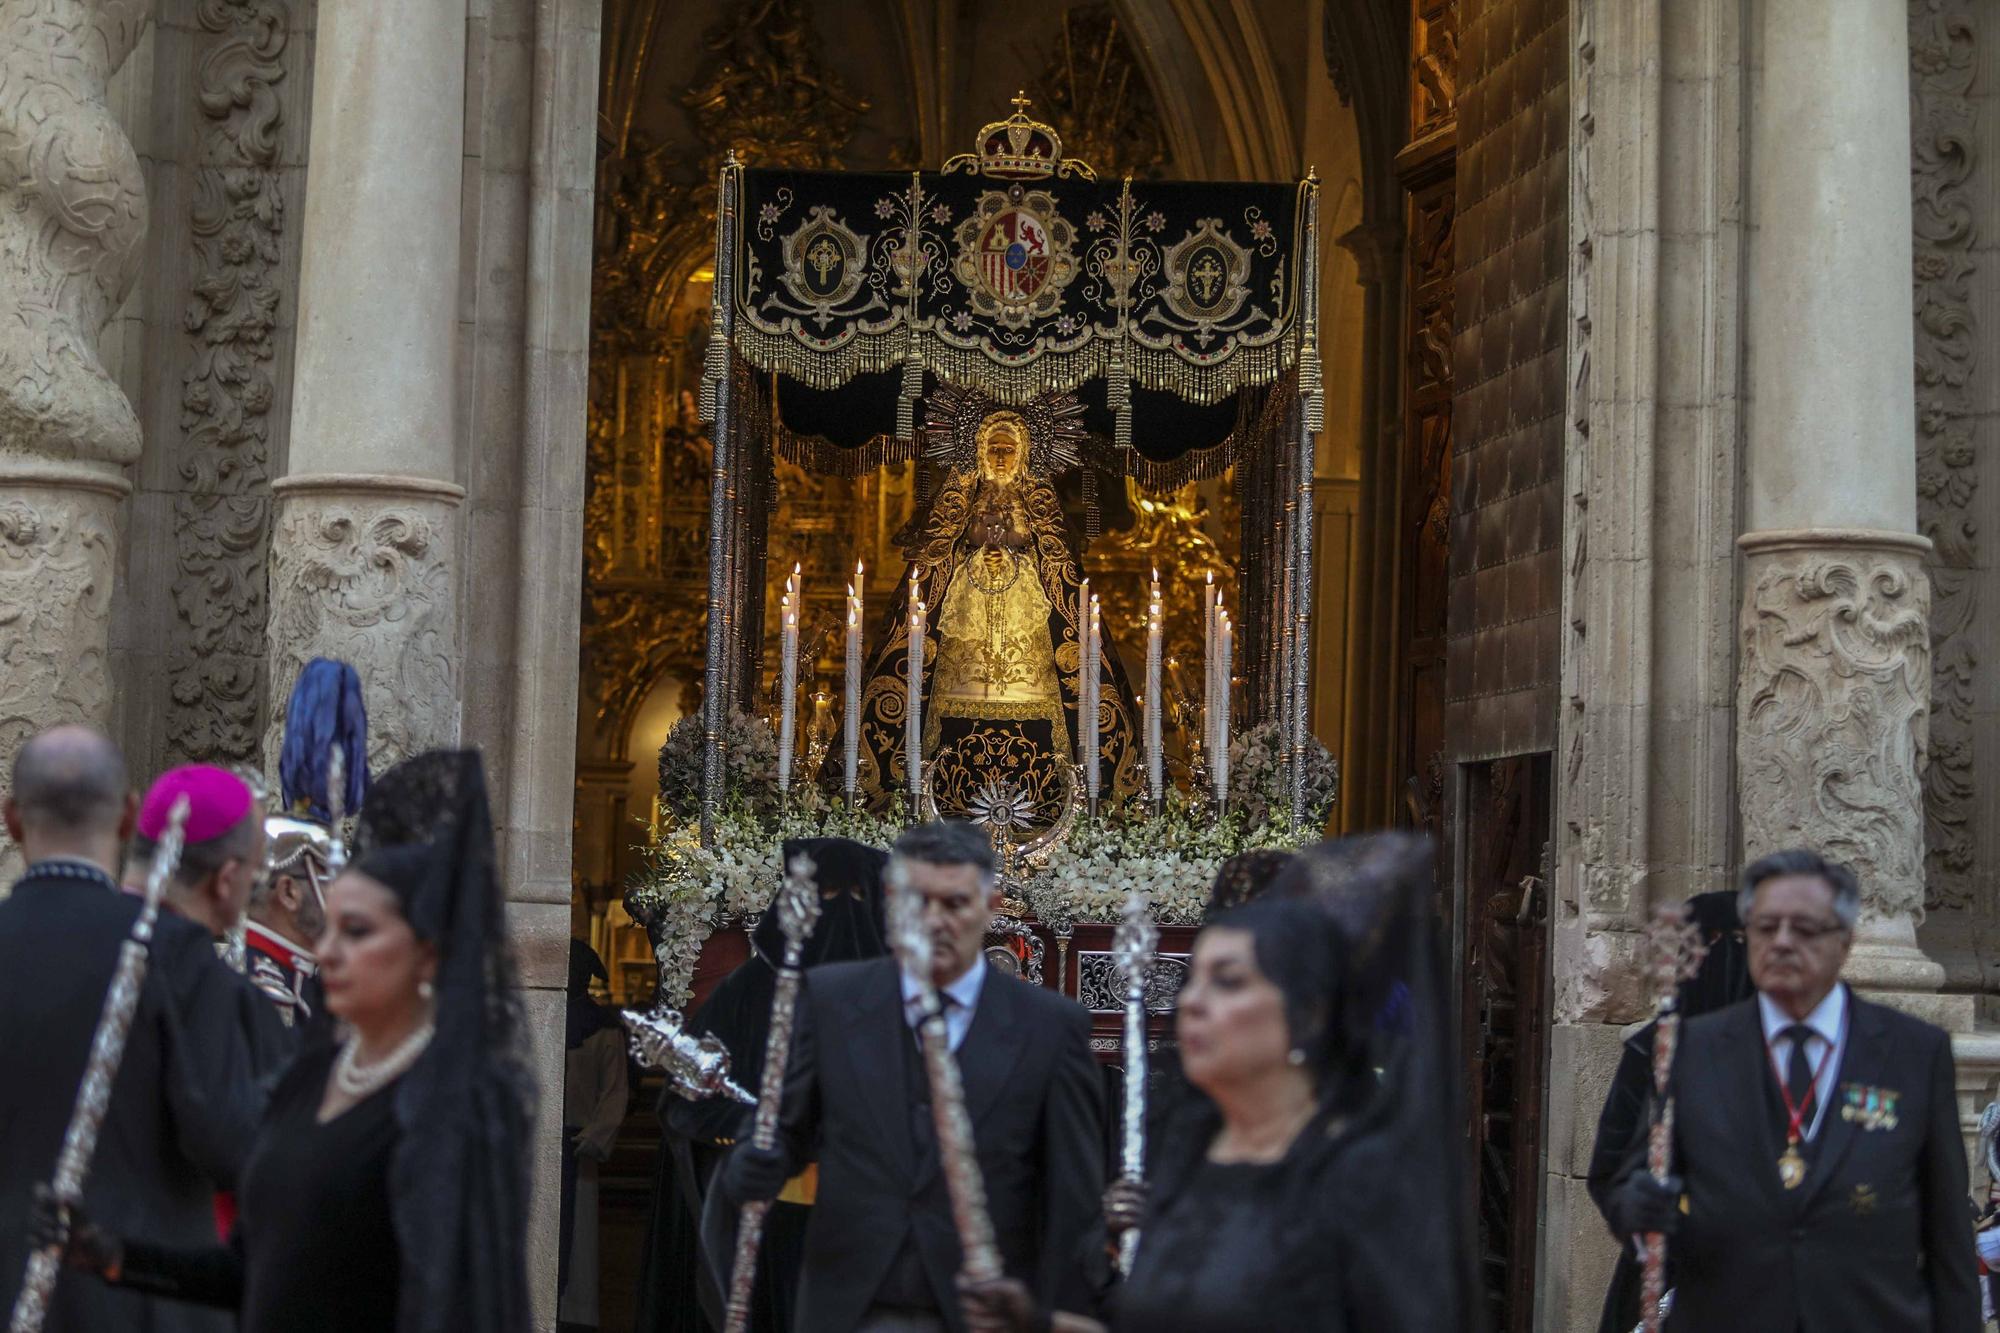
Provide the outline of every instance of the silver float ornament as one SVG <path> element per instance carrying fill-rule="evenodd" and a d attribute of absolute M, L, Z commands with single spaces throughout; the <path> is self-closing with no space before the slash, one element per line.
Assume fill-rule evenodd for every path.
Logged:
<path fill-rule="evenodd" d="M 775 908 L 785 951 L 778 972 L 751 1141 L 756 1148 L 767 1151 L 776 1146 L 784 1080 L 792 1039 L 804 946 L 823 913 L 812 860 L 802 854 L 791 859 Z M 757 1257 L 769 1201 L 747 1201 L 741 1208 L 726 1316 L 726 1333 L 747 1333 Z"/>
<path fill-rule="evenodd" d="M 1146 898 L 1135 889 L 1127 898 L 1113 941 L 1114 958 L 1125 983 L 1124 1030 L 1125 1079 L 1124 1084 L 1121 1164 L 1122 1180 L 1135 1185 L 1143 1183 L 1145 1091 L 1148 1074 L 1146 983 L 1156 952 L 1158 935 Z M 1122 1273 L 1130 1274 L 1140 1237 L 1136 1226 L 1120 1235 L 1119 1264 Z"/>
<path fill-rule="evenodd" d="M 712 1035 L 696 1038 L 687 1034 L 682 1014 L 670 1008 L 660 1007 L 648 1012 L 628 1009 L 621 1012 L 633 1057 L 644 1066 L 662 1071 L 674 1092 L 692 1101 L 721 1096 L 752 1105 L 757 1100 L 729 1077 L 730 1060 L 728 1050 Z"/>
<path fill-rule="evenodd" d="M 102 1008 L 83 1075 L 55 1167 L 51 1190 L 59 1212 L 66 1217 L 70 1209 L 79 1204 L 148 966 L 150 946 L 164 889 L 179 863 L 190 805 L 186 794 L 176 797 L 155 848 L 144 884 L 142 906 L 122 947 Z M 23 1282 L 11 1315 L 9 1333 L 39 1333 L 60 1272 L 62 1244 L 40 1246 L 30 1254 Z"/>
<path fill-rule="evenodd" d="M 932 941 L 924 920 L 922 897 L 909 882 L 906 866 L 893 859 L 889 868 L 891 937 L 903 971 L 918 983 L 921 1018 L 918 1029 L 930 1089 L 936 1144 L 963 1253 L 962 1278 L 971 1283 L 991 1282 L 1004 1275 L 988 1209 L 958 1062 L 950 1047 L 948 1026 L 932 977 Z"/>

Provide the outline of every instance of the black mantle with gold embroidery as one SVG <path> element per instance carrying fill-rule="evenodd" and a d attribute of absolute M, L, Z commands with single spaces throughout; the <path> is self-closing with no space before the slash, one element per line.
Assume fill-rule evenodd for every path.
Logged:
<path fill-rule="evenodd" d="M 1222 402 L 1246 387 L 1268 384 L 1316 352 L 1299 314 L 1300 273 L 1308 271 L 1307 202 L 1316 184 L 1098 182 L 1077 178 L 1011 181 L 976 175 L 809 172 L 745 169 L 741 177 L 733 341 L 747 360 L 821 390 L 843 386 L 862 373 L 913 369 L 1017 405 L 1103 376 L 1117 408 L 1135 386 L 1198 405 Z"/>
<path fill-rule="evenodd" d="M 976 487 L 976 474 L 953 470 L 918 525 L 906 553 L 905 595 L 913 573 L 926 606 L 926 652 L 923 673 L 927 757 L 935 753 L 940 736 L 953 722 L 1019 724 L 1011 729 L 1038 732 L 1037 722 L 1063 729 L 1038 741 L 1055 763 L 1080 754 L 1081 576 L 1058 497 L 1045 478 L 1030 476 L 1021 483 L 1041 581 L 1051 609 L 1047 624 L 1060 695 L 1059 716 L 950 717 L 932 688 L 938 660 L 939 622 L 958 561 Z M 879 813 L 893 810 L 908 781 L 904 744 L 909 640 L 906 599 L 899 595 L 877 625 L 863 683 L 857 785 L 864 801 Z M 1138 791 L 1138 772 L 1131 686 L 1109 635 L 1103 640 L 1104 679 L 1100 688 L 1099 745 L 1105 797 L 1118 800 Z M 820 781 L 831 790 L 840 782 L 838 753 L 829 753 Z M 1021 784 L 1032 794 L 1051 785 L 1047 773 L 1020 773 Z"/>

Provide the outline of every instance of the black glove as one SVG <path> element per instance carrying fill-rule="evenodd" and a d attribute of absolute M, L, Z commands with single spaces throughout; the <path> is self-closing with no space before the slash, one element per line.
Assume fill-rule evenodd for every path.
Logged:
<path fill-rule="evenodd" d="M 1139 1226 L 1145 1211 L 1148 1195 L 1148 1187 L 1146 1182 L 1121 1176 L 1113 1180 L 1104 1192 L 1102 1203 L 1108 1235 L 1115 1241 L 1124 1233 Z"/>
<path fill-rule="evenodd" d="M 727 1196 L 737 1204 L 776 1199 L 789 1176 L 783 1152 L 777 1148 L 761 1149 L 751 1144 L 742 1144 L 732 1152 L 722 1171 L 722 1186 Z"/>
<path fill-rule="evenodd" d="M 65 1265 L 114 1279 L 122 1267 L 123 1249 L 119 1241 L 93 1224 L 81 1204 L 65 1206 L 58 1202 L 51 1187 L 45 1183 L 35 1185 L 28 1229 L 30 1245 L 34 1248 L 60 1247 Z"/>
<path fill-rule="evenodd" d="M 1671 1236 L 1676 1234 L 1682 1220 L 1680 1205 L 1683 1183 L 1679 1176 L 1669 1176 L 1665 1182 L 1658 1181 L 1648 1171 L 1637 1171 L 1613 1192 L 1607 1201 L 1607 1219 L 1615 1234 L 1624 1237 L 1656 1232 Z"/>

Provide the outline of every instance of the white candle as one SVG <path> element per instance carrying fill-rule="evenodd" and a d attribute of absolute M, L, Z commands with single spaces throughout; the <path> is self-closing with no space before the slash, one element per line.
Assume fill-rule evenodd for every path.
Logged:
<path fill-rule="evenodd" d="M 925 605 L 918 597 L 918 578 L 913 570 L 910 581 L 908 618 L 908 643 L 906 681 L 906 729 L 905 742 L 908 785 L 913 813 L 918 807 L 921 797 L 922 741 L 922 689 L 925 649 Z"/>
<path fill-rule="evenodd" d="M 1145 713 L 1146 745 L 1150 798 L 1157 809 L 1164 796 L 1163 758 L 1161 749 L 1162 731 L 1162 703 L 1163 628 L 1161 593 L 1157 568 L 1152 573 L 1147 630 L 1147 663 Z"/>
<path fill-rule="evenodd" d="M 787 591 L 781 603 L 781 647 L 780 680 L 781 706 L 777 764 L 777 782 L 781 795 L 788 792 L 795 739 L 798 629 L 795 593 L 796 566 L 794 575 L 787 578 Z"/>
<path fill-rule="evenodd" d="M 848 589 L 847 622 L 845 649 L 843 732 L 843 791 L 849 802 L 853 800 L 857 786 L 861 643 L 860 634 L 861 599 L 851 584 Z"/>
<path fill-rule="evenodd" d="M 1100 762 L 1100 703 L 1101 613 L 1098 599 L 1094 594 L 1087 597 L 1087 611 L 1078 738 L 1083 748 L 1087 797 L 1093 801 L 1099 798 L 1101 787 Z"/>
<path fill-rule="evenodd" d="M 1213 767 L 1216 778 L 1216 809 L 1227 809 L 1230 799 L 1230 659 L 1236 652 L 1236 626 L 1230 623 L 1230 612 L 1219 606 L 1216 610 L 1216 635 L 1220 640 L 1220 657 L 1216 663 L 1216 762 Z"/>
<path fill-rule="evenodd" d="M 1201 709 L 1202 733 L 1202 749 L 1212 757 L 1215 733 L 1214 715 L 1217 704 L 1216 678 L 1218 645 L 1216 636 L 1218 597 L 1212 569 L 1206 573 L 1204 590 L 1203 648 L 1204 680 Z"/>

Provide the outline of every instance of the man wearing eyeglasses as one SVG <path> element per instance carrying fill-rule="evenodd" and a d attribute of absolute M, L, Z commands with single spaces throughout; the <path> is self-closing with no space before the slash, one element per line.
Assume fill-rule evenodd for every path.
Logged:
<path fill-rule="evenodd" d="M 1687 1022 L 1673 1074 L 1675 1174 L 1662 1185 L 1646 1169 L 1643 1149 L 1631 1155 L 1603 1205 L 1606 1219 L 1625 1244 L 1651 1231 L 1668 1234 L 1678 1276 L 1669 1329 L 1757 1333 L 1972 1333 L 1980 1327 L 1963 1146 L 1960 1141 L 1950 1038 L 1936 1027 L 1861 998 L 1839 980 L 1861 906 L 1853 872 L 1800 848 L 1768 855 L 1745 869 L 1738 898 L 1748 942 L 1754 998 Z"/>

